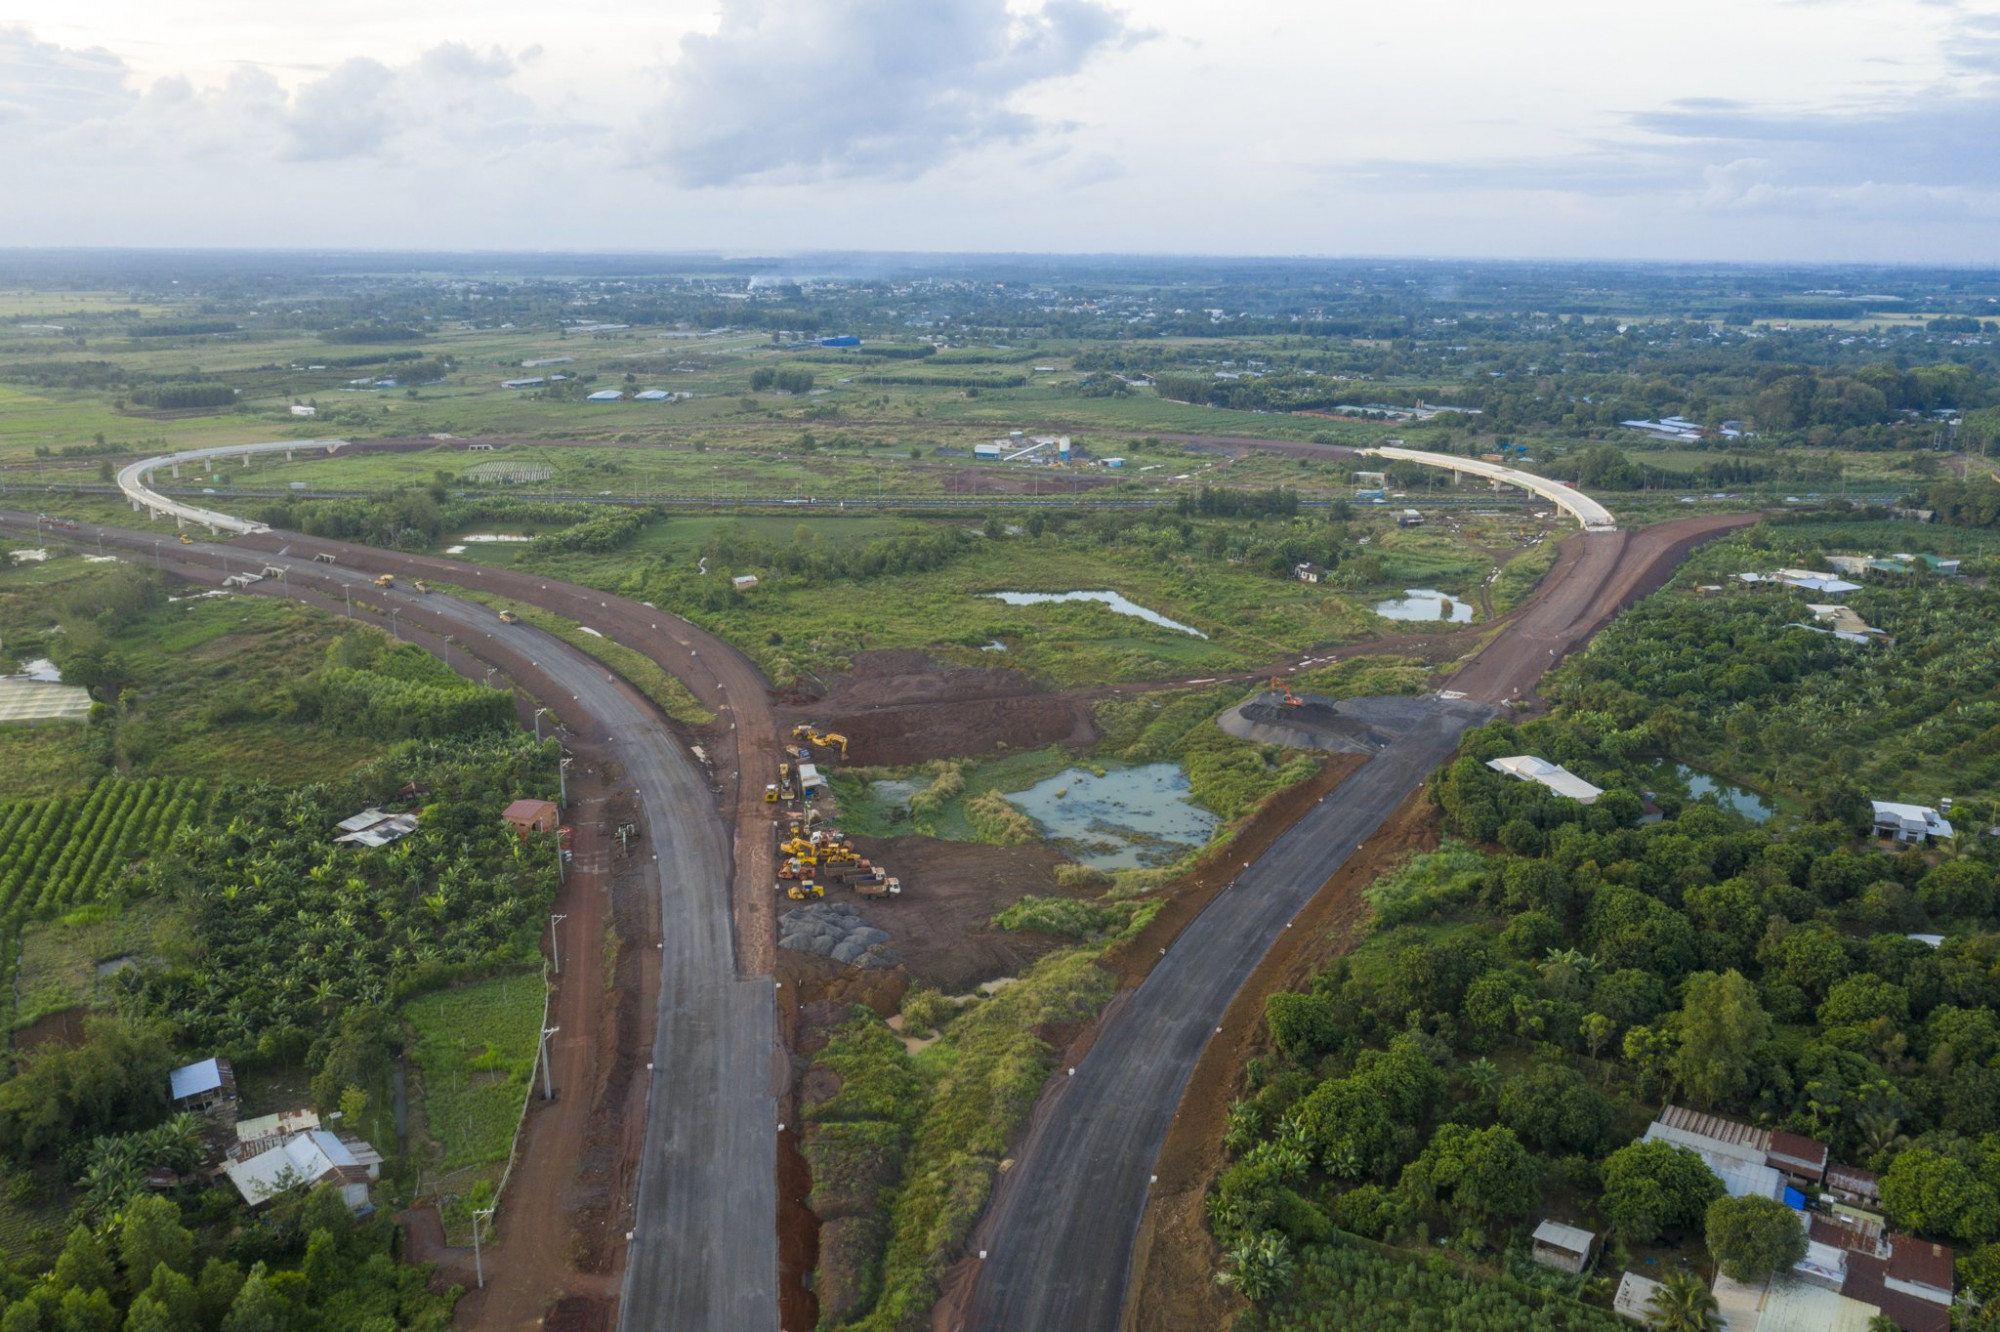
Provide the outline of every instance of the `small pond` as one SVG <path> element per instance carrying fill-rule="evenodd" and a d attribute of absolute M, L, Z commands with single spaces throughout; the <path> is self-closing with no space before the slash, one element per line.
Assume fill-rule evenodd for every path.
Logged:
<path fill-rule="evenodd" d="M 894 779 L 881 779 L 870 782 L 870 793 L 876 803 L 887 809 L 908 809 L 910 798 L 927 784 L 912 780 Z"/>
<path fill-rule="evenodd" d="M 1739 812 L 1754 823 L 1768 822 L 1776 810 L 1760 795 L 1752 790 L 1725 782 L 1684 764 L 1670 764 L 1674 778 L 1685 786 L 1691 800 L 1700 800 L 1711 795 L 1720 806 Z M 1664 769 L 1669 765 L 1659 759 L 1654 767 Z"/>
<path fill-rule="evenodd" d="M 1172 620 L 1129 600 L 1115 591 L 1099 590 L 1050 593 L 1000 592 L 983 594 L 1014 606 L 1086 601 L 1100 602 L 1116 613 L 1138 618 L 1150 623 L 1205 639 L 1207 635 L 1189 626 Z"/>
<path fill-rule="evenodd" d="M 1088 866 L 1106 870 L 1168 864 L 1189 848 L 1206 842 L 1219 823 L 1217 816 L 1193 803 L 1188 779 L 1177 763 L 1157 763 L 1109 770 L 1101 777 L 1088 768 L 1070 768 L 1019 792 L 1007 792 L 1007 799 L 1041 825 L 1050 839 Z"/>
<path fill-rule="evenodd" d="M 1447 621 L 1457 623 L 1470 622 L 1475 614 L 1473 605 L 1436 590 L 1428 589 L 1406 589 L 1404 597 L 1377 602 L 1372 609 L 1376 614 L 1388 619 L 1404 621 Z"/>

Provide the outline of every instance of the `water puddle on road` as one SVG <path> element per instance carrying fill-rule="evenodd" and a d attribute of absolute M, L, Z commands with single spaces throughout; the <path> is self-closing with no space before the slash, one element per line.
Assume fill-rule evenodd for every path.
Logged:
<path fill-rule="evenodd" d="M 1456 623 L 1470 622 L 1475 614 L 1473 605 L 1436 590 L 1428 589 L 1408 589 L 1402 598 L 1386 600 L 1376 603 L 1373 608 L 1376 614 L 1385 618 L 1402 621 L 1446 621 Z"/>
<path fill-rule="evenodd" d="M 1108 770 L 1101 776 L 1088 768 L 1070 768 L 1019 792 L 1007 793 L 1007 800 L 1042 826 L 1051 842 L 1087 866 L 1107 870 L 1169 864 L 1188 849 L 1205 843 L 1219 824 L 1217 816 L 1193 802 L 1189 780 L 1177 764 L 1157 763 Z"/>
<path fill-rule="evenodd" d="M 1131 601 L 1115 591 L 1097 590 L 1060 593 L 999 592 L 983 594 L 1013 606 L 1089 601 L 1099 602 L 1118 614 L 1132 616 L 1153 624 L 1205 639 L 1209 636 L 1194 628 L 1178 622 Z"/>

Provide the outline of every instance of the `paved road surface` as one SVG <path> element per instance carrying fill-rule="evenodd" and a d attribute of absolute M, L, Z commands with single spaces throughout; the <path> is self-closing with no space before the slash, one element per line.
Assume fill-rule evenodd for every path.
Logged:
<path fill-rule="evenodd" d="M 1037 1111 L 1035 1125 L 1003 1180 L 974 1248 L 988 1251 L 966 1325 L 1009 1332 L 1090 1332 L 1117 1327 L 1136 1228 L 1144 1208 L 1148 1177 L 1196 1059 L 1235 994 L 1277 934 L 1336 869 L 1456 747 L 1460 732 L 1494 714 L 1485 704 L 1424 700 L 1420 720 L 1308 812 L 1185 929 L 1164 958 L 1104 1024 L 1086 1057 Z"/>
<path fill-rule="evenodd" d="M 439 594 L 384 593 L 362 566 L 313 564 L 306 553 L 253 552 L 208 542 L 185 548 L 174 543 L 165 558 L 209 571 L 276 565 L 300 586 L 397 612 L 399 623 L 451 634 L 524 683 L 539 674 L 555 687 L 548 698 L 555 713 L 624 766 L 641 799 L 651 846 L 658 855 L 662 929 L 662 1008 L 653 1057 L 654 1071 L 636 1215 L 622 1311 L 624 1326 L 680 1332 L 766 1332 L 777 1327 L 775 1003 L 770 981 L 737 979 L 731 936 L 730 846 L 706 778 L 646 703 L 594 659 L 524 624 L 496 634 L 497 621 L 487 608 Z M 86 527 L 65 537 L 150 554 L 155 538 L 123 529 Z M 0 527 L 34 530 L 34 515 L 0 513 Z M 284 586 L 273 579 L 253 591 L 284 596 Z M 298 540 L 315 551 L 330 544 Z"/>

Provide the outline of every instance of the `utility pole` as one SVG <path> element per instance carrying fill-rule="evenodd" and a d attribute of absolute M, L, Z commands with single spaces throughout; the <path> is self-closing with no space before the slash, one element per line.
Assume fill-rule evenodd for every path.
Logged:
<path fill-rule="evenodd" d="M 477 1287 L 483 1290 L 483 1260 L 480 1243 L 480 1223 L 482 1219 L 493 1217 L 495 1208 L 482 1209 L 472 1212 L 473 1224 L 473 1244 L 475 1251 L 475 1268 Z"/>
<path fill-rule="evenodd" d="M 542 740 L 541 729 L 541 724 L 540 720 L 543 714 L 549 710 L 545 707 L 540 707 L 535 710 L 534 715 L 535 731 L 538 744 Z"/>
<path fill-rule="evenodd" d="M 552 1100 L 552 1089 L 550 1067 L 549 1037 L 560 1032 L 560 1027 L 545 1027 L 541 1034 L 541 1053 L 545 1100 Z"/>
<path fill-rule="evenodd" d="M 396 618 L 399 614 L 400 608 L 391 608 L 392 630 L 392 634 L 400 639 L 400 633 Z"/>
<path fill-rule="evenodd" d="M 346 614 L 348 618 L 352 619 L 352 610 L 351 585 L 342 584 L 346 600 Z"/>
<path fill-rule="evenodd" d="M 566 807 L 567 803 L 566 788 L 566 770 L 575 760 L 566 757 L 559 760 L 559 804 Z"/>
<path fill-rule="evenodd" d="M 568 918 L 566 913 L 553 913 L 551 917 L 551 952 L 554 974 L 561 975 L 557 925 Z"/>

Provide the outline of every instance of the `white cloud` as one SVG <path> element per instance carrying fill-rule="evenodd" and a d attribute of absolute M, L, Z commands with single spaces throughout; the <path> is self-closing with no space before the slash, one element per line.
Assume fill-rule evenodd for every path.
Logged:
<path fill-rule="evenodd" d="M 1097 52 L 1135 36 L 1118 14 L 1090 0 L 1050 0 L 1034 13 L 1011 13 L 1003 0 L 725 0 L 718 29 L 684 37 L 666 97 L 649 118 L 634 151 L 640 160 L 663 166 L 686 186 L 720 186 L 743 181 L 807 182 L 837 177 L 911 179 L 970 148 L 1023 139 L 1050 129 L 1046 118 L 1016 104 L 1036 85 L 1075 74 Z"/>
<path fill-rule="evenodd" d="M 101 48 L 74 50 L 38 40 L 24 27 L 0 27 L 0 124 L 8 125 L 12 134 L 43 132 L 100 116 L 116 114 L 130 106 L 134 97 L 126 88 L 127 68 L 119 57 Z"/>

